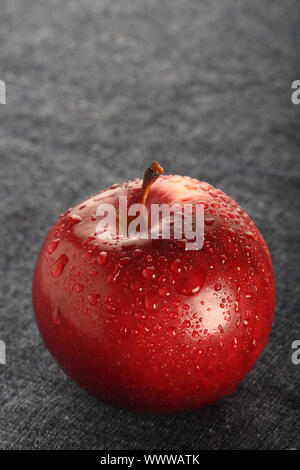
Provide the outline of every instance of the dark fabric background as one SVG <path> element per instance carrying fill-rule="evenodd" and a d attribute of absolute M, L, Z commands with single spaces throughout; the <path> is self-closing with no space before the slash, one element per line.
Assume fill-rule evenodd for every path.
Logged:
<path fill-rule="evenodd" d="M 210 1 L 184 0 L 0 0 L 0 78 L 7 82 L 7 105 L 0 105 L 0 198 L 1 290 L 0 338 L 7 343 L 7 366 L 0 365 L 0 447 L 6 449 L 189 449 L 287 449 L 299 447 L 299 366 L 291 364 L 291 342 L 300 338 L 299 297 L 300 287 L 299 260 L 299 192 L 300 108 L 291 104 L 291 82 L 299 78 L 299 0 L 214 0 Z M 268 345 L 252 371 L 239 387 L 235 395 L 226 397 L 213 406 L 185 414 L 166 416 L 145 416 L 116 409 L 95 400 L 64 375 L 44 347 L 34 320 L 31 299 L 31 287 L 34 264 L 46 233 L 62 211 L 94 192 L 111 184 L 142 175 L 144 167 L 157 158 L 169 173 L 190 175 L 220 187 L 242 205 L 260 229 L 270 249 L 276 273 L 277 303 L 274 325 Z"/>

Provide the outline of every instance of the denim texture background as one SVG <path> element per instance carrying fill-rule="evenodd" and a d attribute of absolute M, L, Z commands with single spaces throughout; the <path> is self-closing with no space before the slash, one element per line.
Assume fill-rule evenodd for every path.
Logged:
<path fill-rule="evenodd" d="M 7 366 L 0 365 L 0 448 L 5 449 L 131 449 L 178 450 L 223 449 L 287 449 L 299 447 L 299 367 L 291 363 L 291 342 L 300 338 L 299 208 L 300 202 L 300 107 L 291 103 L 291 82 L 300 78 L 299 61 L 300 39 L 300 5 L 298 0 L 211 0 L 30 0 L 24 1 L 0 0 L 0 78 L 7 84 L 7 105 L 0 105 L 0 248 L 1 289 L 0 306 L 0 338 L 7 344 Z M 33 268 L 43 240 L 60 213 L 91 194 L 114 183 L 142 175 L 145 167 L 154 159 L 159 160 L 169 174 L 185 174 L 209 182 L 232 196 L 254 220 L 269 246 L 276 275 L 277 299 L 274 327 L 267 346 L 255 366 L 234 395 L 225 397 L 215 405 L 184 414 L 165 416 L 148 416 L 127 412 L 101 403 L 83 391 L 62 372 L 45 348 L 34 320 L 31 297 Z"/>

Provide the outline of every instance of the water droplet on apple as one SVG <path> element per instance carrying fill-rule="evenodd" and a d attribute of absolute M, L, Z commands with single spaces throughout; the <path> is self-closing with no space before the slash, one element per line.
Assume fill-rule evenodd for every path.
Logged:
<path fill-rule="evenodd" d="M 181 329 L 185 329 L 190 327 L 191 323 L 189 320 L 185 320 L 182 324 L 180 328 Z"/>
<path fill-rule="evenodd" d="M 192 270 L 185 273 L 178 277 L 175 281 L 175 287 L 177 291 L 181 294 L 186 295 L 194 295 L 199 293 L 204 283 L 205 279 L 205 274 L 203 268 L 199 265 L 192 267 Z"/>
<path fill-rule="evenodd" d="M 205 224 L 211 226 L 209 225 L 213 225 L 215 221 L 215 219 L 211 218 L 205 218 Z"/>
<path fill-rule="evenodd" d="M 176 331 L 174 327 L 168 327 L 166 330 L 166 334 L 171 337 L 177 336 L 176 335 Z"/>
<path fill-rule="evenodd" d="M 102 252 L 100 252 L 97 258 L 97 261 L 100 266 L 106 265 L 104 264 L 108 261 L 107 260 L 108 253 L 104 251 Z"/>
<path fill-rule="evenodd" d="M 140 312 L 136 312 L 135 311 L 134 316 L 136 319 L 142 319 L 146 317 Z"/>
<path fill-rule="evenodd" d="M 128 257 L 124 257 L 120 259 L 117 265 L 117 266 L 121 268 L 130 264 L 131 264 L 132 260 L 131 258 L 127 256 Z"/>
<path fill-rule="evenodd" d="M 141 287 L 140 283 L 136 280 L 132 280 L 130 283 L 130 288 L 131 290 L 136 292 L 141 291 Z"/>
<path fill-rule="evenodd" d="M 133 328 L 132 327 L 131 331 L 130 331 L 133 336 L 140 334 L 139 333 L 139 331 L 137 329 Z"/>
<path fill-rule="evenodd" d="M 149 331 L 149 329 L 144 325 L 140 322 L 138 322 L 138 326 L 139 330 L 143 333 L 148 333 Z"/>
<path fill-rule="evenodd" d="M 125 336 L 126 335 L 128 330 L 127 329 L 127 328 L 123 326 L 120 328 L 120 332 L 121 336 Z"/>
<path fill-rule="evenodd" d="M 152 280 L 156 278 L 156 270 L 154 266 L 148 266 L 142 270 L 142 275 L 145 279 L 150 280 Z"/>
<path fill-rule="evenodd" d="M 177 313 L 172 311 L 172 312 L 169 313 L 169 317 L 172 319 L 178 318 L 178 314 Z"/>
<path fill-rule="evenodd" d="M 169 292 L 167 287 L 163 286 L 161 288 L 160 286 L 158 291 L 159 297 L 163 297 L 171 295 L 170 294 L 170 292 Z"/>
<path fill-rule="evenodd" d="M 54 240 L 48 244 L 47 250 L 49 254 L 52 254 L 54 252 L 58 245 L 60 241 L 61 240 L 58 239 Z"/>
<path fill-rule="evenodd" d="M 73 225 L 78 223 L 82 221 L 82 218 L 78 215 L 74 215 L 70 217 L 69 218 L 67 224 L 67 229 L 70 230 L 70 229 Z"/>
<path fill-rule="evenodd" d="M 176 260 L 172 262 L 170 267 L 172 272 L 175 274 L 181 272 L 181 263 L 180 259 L 176 259 Z"/>
<path fill-rule="evenodd" d="M 139 257 L 142 253 L 142 250 L 140 249 L 136 249 L 132 252 L 132 256 L 135 258 Z"/>
<path fill-rule="evenodd" d="M 89 273 L 90 276 L 93 277 L 97 276 L 99 273 L 99 271 L 95 270 L 90 270 Z"/>
<path fill-rule="evenodd" d="M 151 312 L 157 309 L 157 300 L 156 296 L 152 293 L 147 293 L 149 294 L 146 294 L 144 301 L 145 308 L 150 312 Z"/>
<path fill-rule="evenodd" d="M 91 294 L 86 298 L 88 298 L 88 302 L 92 305 L 96 305 L 98 302 L 100 298 L 100 295 L 96 294 Z"/>
<path fill-rule="evenodd" d="M 216 291 L 220 291 L 222 286 L 221 285 L 220 283 L 216 283 L 214 286 L 214 290 Z"/>
<path fill-rule="evenodd" d="M 253 232 L 247 231 L 245 232 L 244 232 L 246 237 L 251 240 L 255 240 L 254 241 L 256 240 L 255 234 Z"/>
<path fill-rule="evenodd" d="M 54 322 L 56 325 L 60 325 L 62 322 L 61 312 L 60 311 L 58 305 L 56 305 L 53 312 L 53 318 Z"/>
<path fill-rule="evenodd" d="M 68 257 L 64 254 L 63 253 L 53 265 L 51 269 L 51 273 L 53 277 L 59 277 L 68 261 Z"/>

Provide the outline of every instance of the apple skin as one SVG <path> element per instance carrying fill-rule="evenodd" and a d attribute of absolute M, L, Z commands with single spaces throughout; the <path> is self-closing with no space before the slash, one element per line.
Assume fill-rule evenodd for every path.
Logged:
<path fill-rule="evenodd" d="M 114 186 L 93 196 L 62 215 L 49 233 L 40 252 L 35 270 L 33 286 L 33 303 L 39 329 L 46 345 L 63 370 L 83 388 L 102 400 L 128 409 L 158 413 L 182 412 L 213 403 L 232 392 L 253 366 L 266 344 L 272 326 L 275 304 L 275 291 L 273 270 L 270 255 L 261 234 L 241 207 L 221 191 L 204 182 L 176 175 L 160 177 L 150 189 L 146 203 L 203 202 L 205 207 L 205 244 L 199 251 L 186 251 L 182 241 L 170 240 L 150 240 L 140 244 L 120 246 L 105 245 L 92 235 L 96 232 L 96 209 L 101 201 L 116 204 L 118 195 L 127 195 L 129 201 L 136 202 L 142 182 L 138 180 Z"/>

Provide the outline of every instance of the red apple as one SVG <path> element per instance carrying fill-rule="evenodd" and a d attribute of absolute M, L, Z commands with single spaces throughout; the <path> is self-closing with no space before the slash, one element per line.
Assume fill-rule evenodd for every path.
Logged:
<path fill-rule="evenodd" d="M 271 329 L 275 303 L 275 292 L 273 270 L 269 252 L 260 233 L 248 216 L 238 204 L 220 190 L 206 183 L 184 176 L 159 176 L 160 171 L 149 179 L 149 170 L 161 167 L 153 165 L 145 173 L 143 188 L 141 179 L 118 185 L 114 185 L 70 209 L 59 218 L 45 240 L 36 265 L 33 287 L 33 299 L 37 322 L 42 336 L 49 350 L 60 365 L 80 386 L 101 399 L 130 409 L 162 413 L 185 411 L 213 403 L 226 394 L 234 392 L 237 385 L 250 370 L 265 346 Z M 119 195 L 128 197 L 129 205 L 141 200 L 149 210 L 152 204 L 203 203 L 205 210 L 205 241 L 202 249 L 186 251 L 184 242 L 173 238 L 162 240 L 134 240 L 124 237 L 106 241 L 95 236 L 98 219 L 95 212 L 100 203 L 111 203 L 117 208 Z"/>

